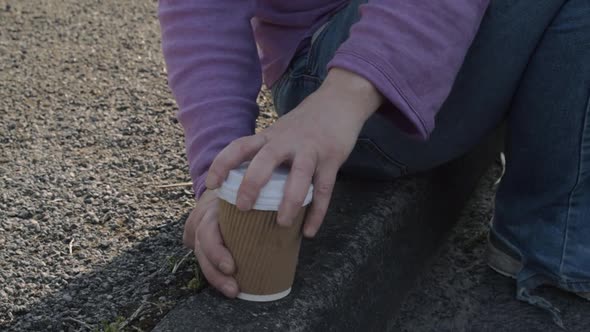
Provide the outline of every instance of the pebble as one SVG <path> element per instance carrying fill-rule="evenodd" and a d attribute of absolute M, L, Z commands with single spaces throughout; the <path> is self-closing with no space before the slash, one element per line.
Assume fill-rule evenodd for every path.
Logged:
<path fill-rule="evenodd" d="M 100 220 L 96 215 L 94 212 L 90 211 L 87 214 L 87 216 L 91 223 L 97 224 L 101 221 Z"/>
<path fill-rule="evenodd" d="M 37 232 L 39 232 L 41 229 L 40 225 L 38 221 L 34 219 L 30 219 L 28 223 L 28 226 Z"/>
<path fill-rule="evenodd" d="M 28 219 L 33 217 L 32 213 L 29 211 L 25 209 L 23 209 L 18 212 L 18 217 L 22 219 Z"/>
<path fill-rule="evenodd" d="M 71 302 L 73 300 L 72 296 L 68 294 L 64 294 L 62 297 L 62 299 L 66 301 L 67 302 Z"/>

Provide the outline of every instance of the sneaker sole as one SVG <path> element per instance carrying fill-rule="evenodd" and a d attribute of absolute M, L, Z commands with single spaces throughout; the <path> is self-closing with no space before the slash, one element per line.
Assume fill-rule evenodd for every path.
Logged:
<path fill-rule="evenodd" d="M 516 259 L 507 254 L 503 251 L 495 247 L 492 243 L 488 237 L 486 254 L 487 258 L 488 266 L 493 270 L 501 275 L 515 279 L 517 275 L 520 271 L 522 269 L 522 265 L 519 260 Z"/>
<path fill-rule="evenodd" d="M 488 237 L 488 241 L 486 253 L 488 265 L 494 271 L 503 276 L 515 279 L 517 275 L 523 267 L 520 261 L 507 254 L 501 250 L 495 247 Z M 573 293 L 572 293 L 585 300 L 590 301 L 590 292 Z"/>

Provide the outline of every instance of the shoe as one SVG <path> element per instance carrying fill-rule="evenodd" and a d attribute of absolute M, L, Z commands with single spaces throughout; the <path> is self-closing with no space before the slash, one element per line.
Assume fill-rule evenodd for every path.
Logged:
<path fill-rule="evenodd" d="M 503 178 L 505 174 L 506 170 L 506 160 L 504 152 L 501 152 L 499 156 L 499 160 L 498 161 L 500 165 L 501 169 L 501 172 L 499 176 L 496 180 L 494 184 L 495 188 L 496 187 L 499 185 Z"/>
<path fill-rule="evenodd" d="M 501 275 L 515 279 L 522 268 L 522 264 L 519 255 L 515 253 L 512 249 L 508 247 L 494 236 L 491 232 L 488 237 L 488 242 L 486 256 L 487 256 L 488 266 L 493 270 Z M 573 294 L 575 294 L 584 299 L 590 301 L 590 292 L 578 292 Z"/>

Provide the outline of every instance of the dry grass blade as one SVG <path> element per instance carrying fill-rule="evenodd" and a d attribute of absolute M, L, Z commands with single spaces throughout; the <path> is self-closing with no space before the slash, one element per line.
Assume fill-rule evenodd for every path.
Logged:
<path fill-rule="evenodd" d="M 122 330 L 128 325 L 136 319 L 143 310 L 144 308 L 148 303 L 147 302 L 143 302 L 136 311 L 119 326 L 120 330 Z"/>
<path fill-rule="evenodd" d="M 186 259 L 192 253 L 192 249 L 191 251 L 187 252 L 181 260 L 175 264 L 172 270 L 172 274 L 176 273 L 178 269 Z"/>
<path fill-rule="evenodd" d="M 74 239 L 73 237 L 69 243 L 69 254 L 70 256 L 73 255 L 73 245 Z"/>
<path fill-rule="evenodd" d="M 75 323 L 91 331 L 93 330 L 91 326 L 84 322 L 80 320 L 76 319 L 72 317 L 68 317 L 64 318 L 64 321 L 70 321 Z"/>
<path fill-rule="evenodd" d="M 193 183 L 191 182 L 181 182 L 183 183 L 178 183 L 159 185 L 155 186 L 155 188 L 160 188 L 158 189 L 167 188 L 172 188 L 181 187 L 192 186 Z"/>

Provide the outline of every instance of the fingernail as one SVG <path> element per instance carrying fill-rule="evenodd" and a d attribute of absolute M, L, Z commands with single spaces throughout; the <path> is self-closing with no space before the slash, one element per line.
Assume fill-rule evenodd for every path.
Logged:
<path fill-rule="evenodd" d="M 227 274 L 231 274 L 232 272 L 231 264 L 227 262 L 221 262 L 219 265 L 220 270 L 224 273 Z"/>
<path fill-rule="evenodd" d="M 242 195 L 243 196 L 238 197 L 236 205 L 237 205 L 238 209 L 245 211 L 250 210 L 251 206 L 251 202 L 249 198 Z"/>
<path fill-rule="evenodd" d="M 237 291 L 237 286 L 232 283 L 226 283 L 222 288 L 224 293 L 227 295 L 232 295 L 236 293 Z"/>
<path fill-rule="evenodd" d="M 317 232 L 317 230 L 311 227 L 305 227 L 303 232 L 305 237 L 311 238 L 315 236 Z"/>

